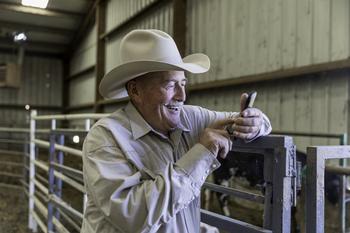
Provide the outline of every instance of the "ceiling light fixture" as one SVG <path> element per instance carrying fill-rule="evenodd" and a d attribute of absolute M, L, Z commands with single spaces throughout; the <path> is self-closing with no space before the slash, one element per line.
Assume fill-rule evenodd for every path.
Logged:
<path fill-rule="evenodd" d="M 25 33 L 21 32 L 19 33 L 14 33 L 14 38 L 13 36 L 14 42 L 23 42 L 27 40 L 27 35 L 26 37 Z"/>
<path fill-rule="evenodd" d="M 49 0 L 22 0 L 22 5 L 27 6 L 42 8 L 46 8 Z"/>

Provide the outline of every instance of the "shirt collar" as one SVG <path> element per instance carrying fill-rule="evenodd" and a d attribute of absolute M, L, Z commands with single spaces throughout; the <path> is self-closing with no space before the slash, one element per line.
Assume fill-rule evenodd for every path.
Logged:
<path fill-rule="evenodd" d="M 146 121 L 138 111 L 131 101 L 129 101 L 129 102 L 125 108 L 125 111 L 128 116 L 130 120 L 130 124 L 133 137 L 135 140 L 145 135 L 151 131 L 156 132 L 154 133 L 160 134 L 154 130 Z M 171 134 L 179 130 L 188 132 L 189 130 L 184 121 L 182 115 L 180 118 L 180 123 L 177 129 L 174 130 Z"/>

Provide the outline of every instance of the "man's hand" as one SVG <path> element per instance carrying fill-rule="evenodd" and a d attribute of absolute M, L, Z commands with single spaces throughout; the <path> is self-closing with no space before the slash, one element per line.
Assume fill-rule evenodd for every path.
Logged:
<path fill-rule="evenodd" d="M 248 95 L 247 93 L 243 93 L 241 96 L 240 107 L 241 105 L 241 111 L 240 116 L 234 119 L 234 122 L 232 126 L 233 131 L 233 135 L 238 138 L 244 139 L 248 140 L 254 138 L 259 132 L 263 123 L 263 115 L 261 111 L 259 109 L 255 108 L 250 108 L 244 109 Z"/>
<path fill-rule="evenodd" d="M 234 123 L 234 119 L 224 119 L 226 120 L 221 120 L 216 122 L 212 125 L 205 129 L 200 138 L 199 143 L 200 143 L 204 146 L 216 156 L 219 156 L 224 159 L 231 148 L 232 144 L 230 137 L 230 136 L 225 128 L 225 126 L 229 125 Z"/>

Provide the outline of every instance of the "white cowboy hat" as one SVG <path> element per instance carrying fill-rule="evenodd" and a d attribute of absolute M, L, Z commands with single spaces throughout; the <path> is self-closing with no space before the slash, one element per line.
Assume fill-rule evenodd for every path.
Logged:
<path fill-rule="evenodd" d="M 167 71 L 176 70 L 187 71 L 193 73 L 203 73 L 208 71 L 210 67 L 210 59 L 204 54 L 199 53 L 190 55 L 182 59 L 180 54 L 174 41 L 168 34 L 162 31 L 153 29 L 147 30 L 134 30 L 130 32 L 122 39 L 120 47 L 120 54 L 122 63 L 113 69 L 104 76 L 98 89 L 103 97 L 111 99 L 119 99 L 128 96 L 125 86 L 127 82 L 137 77 L 146 73 L 158 71 Z"/>

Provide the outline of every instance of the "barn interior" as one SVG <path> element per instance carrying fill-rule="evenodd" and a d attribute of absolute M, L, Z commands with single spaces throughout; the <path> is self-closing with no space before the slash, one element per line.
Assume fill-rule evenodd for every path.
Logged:
<path fill-rule="evenodd" d="M 258 92 L 253 105 L 267 115 L 272 125 L 272 133 L 249 143 L 235 139 L 226 160 L 221 161 L 221 167 L 208 177 L 201 190 L 201 220 L 216 226 L 220 232 L 263 232 L 284 233 L 291 232 L 344 233 L 350 231 L 349 199 L 350 187 L 348 180 L 350 169 L 346 164 L 350 154 L 348 134 L 350 127 L 350 59 L 350 0 L 268 0 L 264 1 L 248 0 L 44 0 L 0 0 L 0 233 L 63 232 L 81 232 L 87 200 L 83 175 L 82 148 L 85 137 L 96 121 L 126 106 L 130 99 L 105 99 L 99 92 L 99 84 L 104 76 L 123 62 L 120 56 L 120 47 L 123 37 L 134 29 L 157 29 L 165 32 L 173 38 L 182 57 L 195 53 L 203 53 L 209 56 L 211 63 L 209 72 L 195 75 L 187 72 L 186 104 L 222 112 L 240 112 L 240 97 L 242 93 Z"/>

